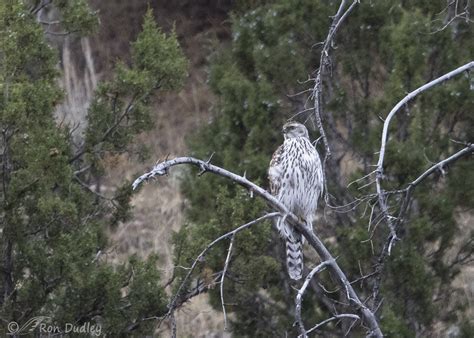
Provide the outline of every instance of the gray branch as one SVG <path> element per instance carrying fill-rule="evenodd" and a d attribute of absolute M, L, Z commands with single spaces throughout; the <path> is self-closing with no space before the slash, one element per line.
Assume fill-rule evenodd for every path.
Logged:
<path fill-rule="evenodd" d="M 314 110 L 316 122 L 322 138 L 326 150 L 325 159 L 332 155 L 331 154 L 329 144 L 324 129 L 321 116 L 322 114 L 322 76 L 330 64 L 329 55 L 330 47 L 332 46 L 334 37 L 337 30 L 358 2 L 357 0 L 354 1 L 345 12 L 346 0 L 342 0 L 336 14 L 333 18 L 328 34 L 323 44 L 322 51 L 321 51 L 319 67 L 314 82 L 314 86 L 312 90 L 312 98 L 314 102 Z"/>
<path fill-rule="evenodd" d="M 234 233 L 231 238 L 226 259 L 223 271 L 220 282 L 220 292 L 222 307 L 224 319 L 224 329 L 226 332 L 227 328 L 227 316 L 225 307 L 224 296 L 224 281 L 228 268 L 230 261 L 232 250 L 233 245 L 235 237 Z"/>
<path fill-rule="evenodd" d="M 307 335 L 308 334 L 319 328 L 324 325 L 334 320 L 337 320 L 345 318 L 350 318 L 355 320 L 360 320 L 360 317 L 354 314 L 338 314 L 319 323 L 307 331 Z"/>
<path fill-rule="evenodd" d="M 432 166 L 412 182 L 408 186 L 407 190 L 412 189 L 433 173 L 438 170 L 442 171 L 445 166 L 451 163 L 456 161 L 461 158 L 471 154 L 474 150 L 474 144 L 467 144 L 466 147 L 447 158 L 439 162 Z"/>
<path fill-rule="evenodd" d="M 166 315 L 162 317 L 158 325 L 159 326 L 164 319 L 168 318 L 172 318 L 175 309 L 179 307 L 179 298 L 187 282 L 190 278 L 192 274 L 198 263 L 202 261 L 207 252 L 215 245 L 222 240 L 230 237 L 233 239 L 236 233 L 248 228 L 253 225 L 263 221 L 277 216 L 281 216 L 280 212 L 274 212 L 265 215 L 252 221 L 240 226 L 237 228 L 219 237 L 209 244 L 207 246 L 197 257 L 193 262 L 191 266 L 188 270 L 188 272 L 178 288 L 178 289 L 171 301 L 168 305 L 168 311 Z M 225 270 L 222 275 L 223 277 L 225 274 Z M 226 267 L 228 264 L 226 261 Z"/>
<path fill-rule="evenodd" d="M 172 160 L 165 161 L 157 164 L 151 171 L 142 175 L 133 182 L 133 189 L 136 189 L 142 182 L 158 176 L 162 176 L 167 174 L 170 167 L 183 164 L 193 165 L 201 169 L 201 172 L 209 172 L 231 180 L 247 189 L 252 193 L 264 199 L 270 207 L 279 212 L 263 216 L 264 217 L 274 217 L 279 214 L 285 215 L 287 221 L 297 228 L 305 237 L 310 245 L 316 250 L 322 261 L 327 262 L 327 266 L 335 278 L 341 289 L 346 291 L 346 294 L 352 308 L 359 313 L 363 321 L 370 330 L 369 335 L 376 337 L 383 337 L 382 333 L 374 313 L 365 305 L 361 301 L 344 273 L 328 250 L 319 238 L 303 224 L 299 222 L 298 218 L 293 214 L 279 201 L 267 191 L 243 177 L 219 167 L 198 159 L 190 157 L 180 157 Z M 209 246 L 213 245 L 217 241 L 231 236 L 234 232 L 229 232 L 213 242 Z M 191 271 L 189 271 L 186 280 L 191 275 Z M 247 225 L 243 225 L 235 230 L 236 231 Z M 198 262 L 194 262 L 193 269 Z M 170 305 L 176 301 L 174 299 Z M 170 310 L 172 312 L 172 305 Z"/>
<path fill-rule="evenodd" d="M 314 275 L 322 271 L 330 262 L 328 261 L 324 261 L 311 270 L 311 271 L 307 276 L 302 286 L 298 292 L 296 296 L 295 305 L 296 312 L 295 314 L 296 322 L 299 328 L 300 333 L 300 337 L 307 338 L 307 332 L 304 325 L 301 314 L 302 310 L 302 300 L 305 292 L 311 280 L 313 279 Z"/>
<path fill-rule="evenodd" d="M 383 167 L 388 137 L 388 132 L 391 120 L 400 109 L 419 94 L 444 82 L 474 67 L 474 60 L 424 85 L 411 92 L 400 101 L 397 104 L 389 113 L 384 123 L 381 140 L 381 147 L 379 153 L 379 157 L 376 169 L 376 189 L 378 197 L 378 203 L 384 218 L 387 222 L 390 232 L 390 237 L 387 249 L 388 254 L 390 254 L 392 247 L 397 239 L 396 229 L 393 221 L 394 217 L 390 215 L 386 201 L 386 193 L 382 187 L 382 181 L 384 177 L 383 171 Z"/>
<path fill-rule="evenodd" d="M 382 216 L 381 220 L 386 220 L 390 233 L 380 255 L 376 266 L 375 273 L 376 276 L 372 294 L 374 308 L 377 303 L 384 265 L 386 258 L 390 254 L 394 244 L 398 239 L 396 231 L 398 226 L 403 222 L 403 218 L 410 201 L 412 190 L 425 179 L 438 169 L 473 152 L 472 144 L 467 144 L 465 148 L 446 159 L 438 163 L 431 167 L 412 182 L 404 189 L 395 191 L 385 191 L 382 187 L 382 181 L 384 178 L 383 168 L 389 129 L 391 120 L 400 109 L 419 94 L 448 80 L 464 72 L 474 68 L 474 60 L 418 88 L 407 95 L 390 111 L 384 123 L 381 139 L 381 145 L 378 162 L 375 171 L 376 179 L 375 179 L 377 199 Z M 389 213 L 386 197 L 394 193 L 406 193 L 403 199 L 398 213 L 398 217 L 394 217 Z"/>
<path fill-rule="evenodd" d="M 444 168 L 448 165 L 455 162 L 460 159 L 470 155 L 474 152 L 474 144 L 468 143 L 465 148 L 464 148 L 445 159 L 433 165 L 414 180 L 408 184 L 406 188 L 397 191 L 397 193 L 404 193 L 405 195 L 401 206 L 396 219 L 396 228 L 403 223 L 404 217 L 410 201 L 412 195 L 413 189 L 424 181 L 424 180 L 437 171 L 444 173 Z"/>
<path fill-rule="evenodd" d="M 442 171 L 444 167 L 464 157 L 471 155 L 474 151 L 474 144 L 467 142 L 466 147 L 445 159 L 435 164 L 428 169 L 411 182 L 404 188 L 399 190 L 387 191 L 385 193 L 386 195 L 391 194 L 403 194 L 398 214 L 393 224 L 395 231 L 405 220 L 405 215 L 408 209 L 412 195 L 414 189 L 432 174 L 439 170 Z M 376 276 L 372 291 L 372 298 L 374 307 L 377 305 L 382 277 L 382 271 L 384 267 L 384 262 L 386 258 L 390 253 L 389 246 L 392 242 L 391 234 L 385 244 L 379 257 L 375 270 L 373 274 Z"/>

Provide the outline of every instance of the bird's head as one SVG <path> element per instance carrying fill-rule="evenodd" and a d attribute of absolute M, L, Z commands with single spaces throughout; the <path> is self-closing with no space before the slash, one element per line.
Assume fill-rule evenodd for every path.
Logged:
<path fill-rule="evenodd" d="M 285 140 L 291 138 L 304 137 L 309 138 L 308 130 L 307 129 L 304 125 L 297 122 L 288 122 L 283 126 L 282 130 Z"/>

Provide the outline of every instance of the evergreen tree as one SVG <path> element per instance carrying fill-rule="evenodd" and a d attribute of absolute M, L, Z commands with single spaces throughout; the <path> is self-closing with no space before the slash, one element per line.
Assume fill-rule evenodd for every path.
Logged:
<path fill-rule="evenodd" d="M 146 335 L 154 332 L 153 322 L 142 322 L 143 318 L 163 314 L 166 308 L 166 298 L 160 283 L 160 275 L 156 268 L 156 257 L 149 257 L 146 261 L 133 256 L 124 264 L 112 266 L 99 255 L 108 249 L 105 231 L 110 224 L 127 216 L 129 190 L 119 189 L 117 217 L 109 217 L 110 205 L 89 190 L 88 185 L 93 179 L 99 181 L 104 172 L 99 160 L 111 152 L 125 152 L 129 147 L 132 136 L 150 126 L 149 99 L 157 90 L 178 88 L 186 73 L 186 63 L 174 34 L 167 36 L 156 26 L 151 10 L 145 17 L 142 32 L 132 46 L 132 61 L 130 66 L 119 64 L 114 79 L 100 85 L 88 115 L 88 125 L 84 147 L 74 150 L 69 129 L 56 126 L 53 114 L 54 107 L 63 97 L 57 83 L 57 53 L 46 43 L 44 31 L 34 16 L 41 3 L 16 0 L 0 1 L 0 77 L 1 173 L 0 214 L 1 234 L 0 245 L 1 249 L 0 316 L 5 325 L 1 326 L 1 335 L 7 334 L 7 323 L 14 321 L 21 325 L 34 316 L 49 316 L 50 323 L 64 329 L 67 322 L 77 325 L 89 322 L 101 325 L 103 334 L 117 335 L 134 329 Z M 97 19 L 84 0 L 52 1 L 59 11 L 63 28 L 71 33 L 87 33 L 94 29 Z"/>
<path fill-rule="evenodd" d="M 334 153 L 326 170 L 331 203 L 342 205 L 369 192 L 356 187 L 346 189 L 349 182 L 370 172 L 377 159 L 383 118 L 407 92 L 469 61 L 474 53 L 473 25 L 459 19 L 441 31 L 445 3 L 376 1 L 359 3 L 339 33 L 333 53 L 332 77 L 325 83 L 325 125 Z M 249 6 L 250 10 L 232 16 L 232 47 L 221 50 L 213 58 L 209 81 L 217 99 L 213 121 L 189 139 L 189 145 L 196 157 L 205 159 L 214 152 L 212 163 L 245 175 L 258 184 L 266 185 L 266 170 L 272 153 L 281 142 L 280 129 L 285 120 L 303 109 L 305 98 L 291 96 L 310 86 L 299 82 L 306 79 L 312 69 L 317 69 L 319 60 L 316 43 L 324 40 L 338 1 L 320 2 L 308 0 L 277 0 Z M 469 330 L 465 308 L 467 304 L 453 284 L 462 264 L 472 258 L 472 232 L 463 234 L 455 217 L 473 205 L 473 158 L 458 161 L 445 176 L 438 175 L 417 188 L 409 217 L 399 234 L 402 238 L 389 258 L 384 273 L 381 293 L 384 301 L 378 313 L 384 334 L 407 337 L 431 335 L 437 323 L 462 325 L 467 335 Z M 240 336 L 271 336 L 296 335 L 292 304 L 294 295 L 286 276 L 281 242 L 269 223 L 237 235 L 224 291 L 228 310 L 234 313 L 233 332 Z M 472 113 L 474 94 L 470 78 L 461 76 L 424 94 L 404 110 L 392 127 L 385 168 L 387 189 L 404 187 L 430 166 L 428 160 L 440 160 L 455 152 L 458 146 L 449 139 L 471 141 L 473 128 Z M 195 177 L 195 172 L 190 172 L 183 181 L 183 191 L 191 203 L 187 211 L 187 223 L 176 236 L 176 264 L 187 266 L 206 244 L 231 229 L 264 213 L 264 205 L 248 196 L 238 187 L 211 176 Z M 324 237 L 335 237 L 331 248 L 352 281 L 373 271 L 389 231 L 380 224 L 373 236 L 367 230 L 369 218 L 365 204 L 353 211 L 334 215 L 327 206 L 328 218 L 315 225 L 315 231 Z M 197 280 L 223 269 L 227 247 L 224 243 L 209 254 L 196 275 Z M 331 316 L 322 296 L 306 297 L 304 320 L 314 323 Z M 364 298 L 371 296 L 374 279 L 369 278 L 356 286 Z M 215 309 L 222 309 L 217 288 L 209 292 Z M 347 174 L 347 154 L 358 164 Z M 327 334 L 343 335 L 337 327 L 328 325 Z M 391 198 L 390 207 L 397 211 L 399 201 Z M 329 276 L 321 275 L 322 284 L 330 284 Z M 303 122 L 308 117 L 307 113 L 295 117 Z M 456 259 L 451 258 L 462 247 Z"/>

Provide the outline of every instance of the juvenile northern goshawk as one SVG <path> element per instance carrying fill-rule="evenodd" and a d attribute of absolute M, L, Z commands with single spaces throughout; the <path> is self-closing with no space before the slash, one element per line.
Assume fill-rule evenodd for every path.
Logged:
<path fill-rule="evenodd" d="M 312 232 L 312 222 L 317 206 L 318 198 L 322 193 L 324 185 L 322 168 L 320 158 L 316 149 L 310 141 L 307 129 L 304 125 L 296 122 L 290 122 L 283 125 L 284 143 L 273 153 L 268 172 L 271 193 L 293 213 L 305 223 Z M 304 238 L 294 227 L 284 221 L 284 218 L 279 218 L 276 223 L 277 228 L 282 236 L 286 241 L 287 267 L 290 278 L 297 280 L 302 277 L 303 263 L 302 247 Z"/>

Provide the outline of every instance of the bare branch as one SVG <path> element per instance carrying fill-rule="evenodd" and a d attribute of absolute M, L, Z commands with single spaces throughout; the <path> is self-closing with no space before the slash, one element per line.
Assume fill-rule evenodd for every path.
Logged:
<path fill-rule="evenodd" d="M 468 63 L 418 88 L 407 95 L 400 101 L 397 104 L 390 112 L 387 117 L 384 123 L 382 135 L 381 140 L 381 147 L 379 153 L 379 158 L 376 171 L 379 175 L 383 175 L 383 165 L 387 141 L 388 133 L 388 129 L 390 125 L 391 120 L 400 109 L 402 107 L 410 101 L 419 94 L 456 76 L 474 67 L 474 60 Z"/>
<path fill-rule="evenodd" d="M 176 321 L 174 313 L 172 313 L 170 314 L 171 328 L 171 336 L 174 338 L 177 336 L 177 330 Z"/>
<path fill-rule="evenodd" d="M 392 119 L 399 110 L 410 101 L 419 94 L 444 82 L 474 67 L 474 60 L 418 88 L 410 93 L 401 100 L 397 104 L 390 112 L 385 120 L 382 133 L 381 142 L 381 147 L 379 153 L 379 157 L 376 170 L 376 189 L 378 196 L 378 200 L 381 211 L 387 223 L 390 230 L 390 237 L 387 248 L 389 256 L 395 242 L 398 238 L 397 237 L 395 226 L 393 222 L 393 218 L 388 211 L 388 206 L 386 202 L 386 194 L 381 184 L 384 177 L 383 170 L 384 159 L 388 137 L 388 130 Z"/>
<path fill-rule="evenodd" d="M 454 0 L 452 1 L 448 1 L 448 5 L 437 15 L 442 15 L 445 11 L 446 13 L 444 20 L 440 19 L 433 20 L 433 24 L 438 21 L 442 21 L 442 26 L 429 33 L 431 34 L 435 34 L 445 29 L 449 26 L 454 22 L 463 20 L 467 23 L 474 22 L 470 18 L 470 0 L 467 1 L 462 9 L 460 9 L 459 0 Z"/>
<path fill-rule="evenodd" d="M 199 262 L 201 262 L 207 252 L 216 244 L 222 240 L 229 237 L 234 238 L 235 234 L 253 225 L 268 219 L 276 217 L 282 215 L 278 212 L 274 212 L 265 215 L 252 221 L 240 226 L 237 228 L 219 237 L 209 244 L 207 246 L 196 258 L 193 262 L 186 275 L 182 281 L 177 291 L 168 306 L 168 310 L 167 314 L 163 317 L 158 325 L 159 326 L 164 319 L 170 317 L 178 306 L 179 297 L 191 275 Z"/>
<path fill-rule="evenodd" d="M 220 292 L 222 307 L 224 318 L 224 330 L 227 330 L 227 318 L 224 299 L 224 282 L 225 276 L 227 272 L 229 264 L 232 251 L 232 249 L 235 237 L 235 233 L 231 238 L 225 263 L 220 283 Z"/>
<path fill-rule="evenodd" d="M 419 177 L 409 184 L 409 187 L 406 189 L 412 189 L 420 183 L 434 172 L 438 170 L 442 170 L 445 166 L 463 157 L 471 154 L 474 150 L 474 144 L 468 144 L 466 147 L 447 158 L 437 163 L 431 167 L 422 174 Z"/>
<path fill-rule="evenodd" d="M 355 321 L 360 320 L 360 317 L 354 314 L 338 314 L 319 323 L 307 331 L 308 334 L 316 330 L 322 326 L 326 324 L 331 321 L 346 318 L 351 318 L 355 320 Z"/>
<path fill-rule="evenodd" d="M 413 189 L 433 173 L 450 164 L 464 157 L 471 155 L 474 151 L 474 144 L 470 143 L 464 143 L 466 147 L 445 159 L 433 165 L 414 180 L 404 189 L 395 191 L 399 194 L 401 192 L 405 194 L 398 212 L 398 215 L 396 221 L 393 225 L 395 231 L 404 221 L 405 217 L 412 195 Z M 378 259 L 375 271 L 376 278 L 372 290 L 373 304 L 376 305 L 378 298 L 382 276 L 381 276 L 384 266 L 384 262 L 386 258 L 390 253 L 390 246 L 393 241 L 392 234 L 387 239 L 387 240 Z M 387 194 L 392 193 L 390 190 L 384 193 Z M 382 220 L 386 216 L 382 214 Z"/>
<path fill-rule="evenodd" d="M 330 66 L 329 54 L 330 48 L 333 44 L 333 39 L 337 30 L 358 2 L 357 0 L 354 1 L 345 12 L 346 0 L 342 0 L 336 14 L 333 18 L 328 34 L 323 44 L 320 59 L 319 68 L 316 75 L 312 92 L 312 96 L 314 103 L 314 109 L 316 122 L 324 143 L 326 151 L 324 163 L 325 163 L 327 158 L 331 156 L 331 153 L 329 145 L 324 129 L 321 116 L 322 114 L 322 77 L 327 68 Z"/>
<path fill-rule="evenodd" d="M 175 309 L 177 309 L 190 300 L 194 297 L 199 295 L 208 291 L 215 286 L 215 284 L 219 281 L 222 274 L 222 272 L 217 273 L 213 274 L 213 279 L 211 283 L 199 282 L 193 289 L 183 296 L 179 298 L 177 303 L 176 304 Z"/>
<path fill-rule="evenodd" d="M 360 300 L 358 296 L 344 273 L 328 250 L 319 238 L 303 224 L 279 201 L 267 191 L 243 177 L 204 161 L 190 157 L 180 157 L 160 163 L 159 163 L 149 172 L 142 175 L 133 182 L 133 189 L 136 189 L 142 182 L 150 179 L 156 176 L 163 176 L 168 172 L 169 168 L 176 165 L 187 164 L 196 166 L 202 170 L 227 178 L 251 191 L 258 196 L 264 199 L 271 208 L 279 212 L 271 214 L 262 217 L 275 217 L 279 215 L 285 215 L 288 222 L 294 226 L 306 238 L 308 242 L 316 251 L 322 260 L 328 262 L 327 265 L 340 287 L 345 290 L 351 305 L 354 309 L 360 313 L 362 320 L 371 330 L 369 334 L 376 337 L 384 337 L 373 312 L 364 304 Z M 219 240 L 230 237 L 235 231 L 252 225 L 249 223 L 238 228 L 222 236 L 209 245 L 213 245 Z M 192 270 L 187 274 L 186 279 L 190 276 Z M 176 300 L 176 297 L 170 304 L 173 305 Z M 261 218 L 250 223 L 254 222 L 260 220 L 264 220 Z M 172 305 L 169 310 L 172 311 Z M 193 265 L 195 267 L 196 261 Z"/>
<path fill-rule="evenodd" d="M 295 299 L 296 311 L 295 316 L 297 325 L 298 325 L 301 337 L 307 337 L 307 332 L 304 326 L 301 315 L 302 307 L 302 299 L 305 292 L 308 286 L 314 275 L 318 273 L 324 269 L 330 262 L 328 261 L 324 261 L 311 270 L 311 271 L 307 276 L 302 286 L 298 292 Z"/>
<path fill-rule="evenodd" d="M 466 147 L 445 159 L 433 165 L 419 176 L 415 180 L 408 184 L 406 188 L 402 190 L 405 194 L 402 204 L 398 213 L 397 220 L 395 226 L 397 227 L 403 223 L 406 211 L 408 207 L 413 189 L 432 174 L 439 170 L 441 171 L 446 166 L 464 157 L 471 155 L 474 151 L 474 144 L 468 143 Z"/>
<path fill-rule="evenodd" d="M 57 25 L 61 24 L 61 21 L 57 20 L 53 21 L 47 21 L 39 20 L 38 22 L 44 25 L 50 26 L 51 25 Z"/>

